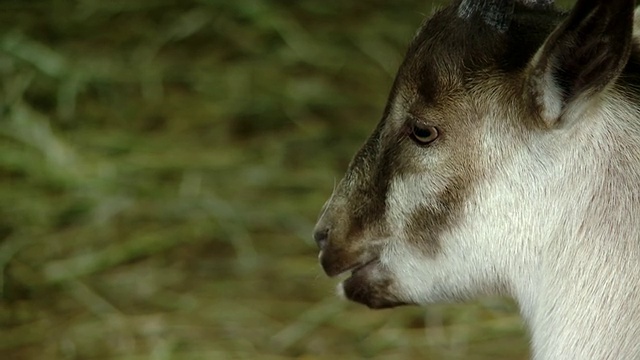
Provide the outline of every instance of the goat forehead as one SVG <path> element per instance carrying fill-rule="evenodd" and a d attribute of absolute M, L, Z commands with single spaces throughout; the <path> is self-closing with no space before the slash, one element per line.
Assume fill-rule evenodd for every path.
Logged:
<path fill-rule="evenodd" d="M 473 73 L 491 67 L 487 59 L 491 56 L 488 47 L 494 46 L 496 42 L 492 34 L 477 36 L 473 34 L 477 29 L 467 26 L 455 26 L 451 23 L 462 22 L 454 15 L 446 9 L 436 14 L 430 21 L 423 25 L 421 30 L 412 42 L 397 75 L 390 99 L 390 105 L 391 115 L 398 115 L 399 110 L 409 111 L 434 107 L 447 108 L 447 102 L 456 99 L 455 95 L 464 90 L 468 79 L 474 77 Z"/>
<path fill-rule="evenodd" d="M 425 79 L 442 80 L 440 75 L 447 75 L 446 79 L 465 79 L 469 77 L 469 72 L 492 70 L 511 71 L 523 69 L 547 36 L 565 15 L 549 7 L 530 7 L 517 3 L 508 31 L 502 32 L 496 31 L 477 18 L 461 18 L 455 5 L 444 8 L 434 13 L 420 28 L 409 47 L 400 74 L 405 72 L 426 77 L 421 85 L 436 84 L 438 86 L 431 86 L 431 90 L 439 90 L 448 84 L 446 82 L 428 81 Z M 436 69 L 436 73 L 424 71 L 429 68 Z"/>

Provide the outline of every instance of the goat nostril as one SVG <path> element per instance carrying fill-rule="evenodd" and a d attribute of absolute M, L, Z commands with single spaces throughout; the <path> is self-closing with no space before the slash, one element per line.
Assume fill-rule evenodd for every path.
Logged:
<path fill-rule="evenodd" d="M 323 230 L 318 230 L 314 232 L 313 237 L 318 246 L 321 250 L 325 248 L 327 244 L 328 241 L 329 229 L 321 229 Z"/>

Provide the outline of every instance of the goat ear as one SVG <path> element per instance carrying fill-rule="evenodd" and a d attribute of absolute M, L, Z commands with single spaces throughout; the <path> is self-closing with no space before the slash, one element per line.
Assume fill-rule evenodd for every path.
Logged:
<path fill-rule="evenodd" d="M 579 0 L 568 17 L 550 35 L 534 57 L 528 70 L 527 79 L 527 86 L 536 110 L 548 126 L 554 126 L 568 111 L 576 109 L 577 104 L 586 104 L 619 76 L 627 63 L 631 52 L 634 11 L 634 0 Z"/>

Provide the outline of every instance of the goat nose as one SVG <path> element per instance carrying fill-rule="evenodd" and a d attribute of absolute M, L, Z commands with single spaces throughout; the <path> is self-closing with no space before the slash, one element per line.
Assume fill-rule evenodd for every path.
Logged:
<path fill-rule="evenodd" d="M 329 229 L 327 228 L 323 228 L 325 229 L 319 229 L 314 231 L 313 237 L 321 251 L 325 248 L 328 242 L 329 233 Z"/>

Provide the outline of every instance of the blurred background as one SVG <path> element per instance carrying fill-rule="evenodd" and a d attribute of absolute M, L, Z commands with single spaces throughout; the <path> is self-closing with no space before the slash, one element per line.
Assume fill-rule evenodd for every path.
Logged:
<path fill-rule="evenodd" d="M 334 298 L 335 280 L 327 279 L 316 262 L 317 250 L 310 235 L 318 211 L 355 152 L 378 121 L 395 73 L 410 37 L 435 5 L 425 0 L 322 1 L 318 0 L 0 0 L 0 359 L 526 359 L 528 343 L 514 305 L 503 299 L 483 299 L 475 303 L 375 311 Z"/>

